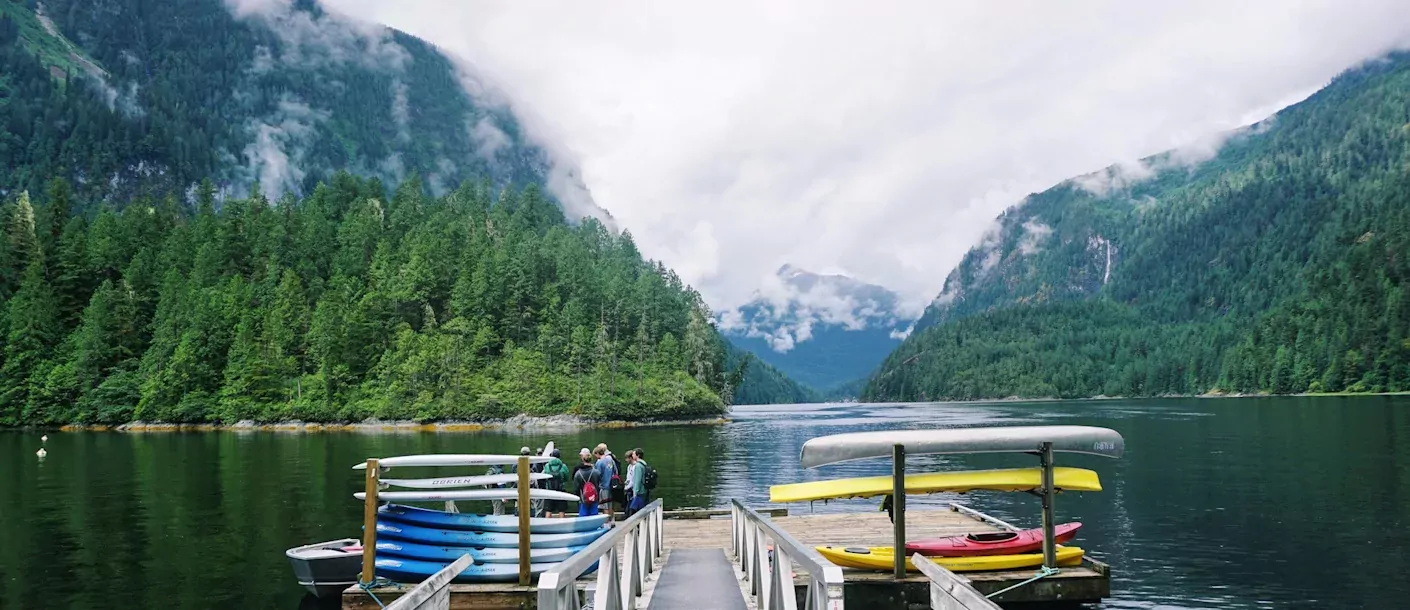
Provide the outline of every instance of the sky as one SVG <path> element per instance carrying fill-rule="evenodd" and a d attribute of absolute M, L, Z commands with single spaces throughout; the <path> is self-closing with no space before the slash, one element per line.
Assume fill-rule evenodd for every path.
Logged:
<path fill-rule="evenodd" d="M 594 199 L 630 231 L 643 253 L 677 270 L 718 312 L 748 301 L 784 263 L 819 272 L 840 272 L 896 290 L 915 312 L 939 292 L 945 277 L 1005 208 L 1060 181 L 1172 148 L 1208 149 L 1222 131 L 1252 123 L 1314 92 L 1339 72 L 1410 42 L 1410 21 L 1398 1 L 1136 2 L 829 2 L 785 0 L 766 2 L 556 2 L 425 0 L 322 0 L 327 8 L 416 34 L 459 58 L 508 99 L 534 132 L 574 158 Z"/>

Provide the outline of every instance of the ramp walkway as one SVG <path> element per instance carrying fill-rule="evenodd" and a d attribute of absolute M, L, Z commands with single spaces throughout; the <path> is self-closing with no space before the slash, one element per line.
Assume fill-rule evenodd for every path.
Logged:
<path fill-rule="evenodd" d="M 732 565 L 721 548 L 683 548 L 671 550 L 665 567 L 656 585 L 649 604 L 648 610 L 747 610 L 748 606 L 745 601 Z"/>

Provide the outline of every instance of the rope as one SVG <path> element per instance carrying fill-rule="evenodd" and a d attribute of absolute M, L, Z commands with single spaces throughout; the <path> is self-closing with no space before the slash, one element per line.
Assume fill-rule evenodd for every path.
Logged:
<path fill-rule="evenodd" d="M 987 598 L 991 599 L 1002 594 L 1049 576 L 1056 574 L 1061 571 L 1057 568 L 1051 568 L 1044 566 L 1035 576 L 1026 580 L 985 596 Z"/>
<path fill-rule="evenodd" d="M 378 604 L 379 608 L 385 609 L 386 605 L 373 593 L 373 588 L 390 586 L 400 590 L 401 584 L 381 577 L 375 577 L 371 582 L 364 582 L 359 577 L 358 586 L 374 600 Z"/>

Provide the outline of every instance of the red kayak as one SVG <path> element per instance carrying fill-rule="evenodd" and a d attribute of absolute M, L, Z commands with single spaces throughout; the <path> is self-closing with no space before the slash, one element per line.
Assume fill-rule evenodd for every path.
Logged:
<path fill-rule="evenodd" d="M 1037 552 L 1041 550 L 1043 541 L 1043 530 L 1039 528 L 1015 532 L 991 532 L 909 542 L 906 546 L 908 552 L 931 556 L 951 557 L 1020 554 Z M 1054 526 L 1055 538 L 1058 543 L 1067 542 L 1074 538 L 1082 523 L 1073 522 Z"/>

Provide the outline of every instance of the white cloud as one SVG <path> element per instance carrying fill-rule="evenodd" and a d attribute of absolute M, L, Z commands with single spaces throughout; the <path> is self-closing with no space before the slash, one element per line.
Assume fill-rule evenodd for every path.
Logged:
<path fill-rule="evenodd" d="M 300 192 L 302 181 L 306 173 L 301 167 L 309 139 L 314 135 L 316 124 L 329 118 L 328 112 L 315 109 L 287 95 L 279 101 L 277 111 L 266 117 L 250 121 L 247 127 L 253 139 L 244 149 L 245 166 L 242 178 L 246 181 L 258 180 L 265 196 L 272 200 L 285 192 Z"/>
<path fill-rule="evenodd" d="M 356 62 L 367 67 L 400 70 L 411 59 L 406 50 L 392 40 L 392 32 L 383 25 L 367 20 L 348 18 L 332 10 L 318 18 L 306 11 L 294 9 L 294 0 L 225 0 L 226 5 L 237 18 L 262 20 L 282 41 L 280 59 L 288 65 L 314 69 L 323 64 L 337 64 Z M 269 70 L 272 59 L 267 48 L 259 47 L 252 68 L 257 73 Z"/>
<path fill-rule="evenodd" d="M 581 175 L 597 201 L 634 234 L 644 254 L 661 259 L 699 288 L 717 310 L 747 301 L 765 276 L 786 261 L 810 269 L 846 267 L 863 280 L 896 289 L 908 300 L 926 301 L 999 212 L 1033 191 L 1123 160 L 1130 162 L 1170 148 L 1218 146 L 1201 139 L 1249 123 L 1356 63 L 1404 43 L 1410 30 L 1401 1 L 1302 0 L 1278 3 L 1152 2 L 849 3 L 843 2 L 565 3 L 325 0 L 328 5 L 414 33 L 465 59 L 514 101 L 517 114 L 533 113 L 537 130 L 581 160 Z"/>
<path fill-rule="evenodd" d="M 391 116 L 397 131 L 397 140 L 402 143 L 411 141 L 408 127 L 410 118 L 408 95 L 408 87 L 399 79 L 395 79 L 392 85 L 392 93 Z"/>
<path fill-rule="evenodd" d="M 1040 251 L 1044 240 L 1053 232 L 1053 228 L 1040 222 L 1036 218 L 1025 221 L 1022 225 L 1023 234 L 1018 245 L 1018 249 L 1022 255 L 1030 255 Z"/>

